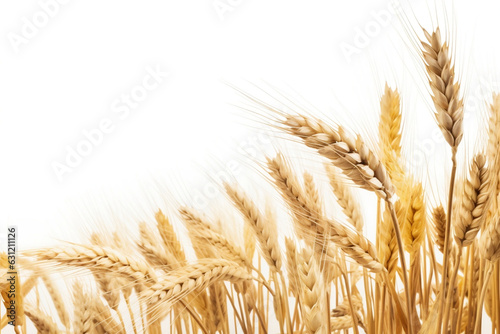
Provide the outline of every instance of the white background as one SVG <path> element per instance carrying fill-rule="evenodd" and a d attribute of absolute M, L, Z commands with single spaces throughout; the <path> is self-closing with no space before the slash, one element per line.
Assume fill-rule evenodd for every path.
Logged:
<path fill-rule="evenodd" d="M 78 239 L 97 224 L 133 224 L 137 217 L 150 216 L 153 208 L 168 206 L 194 196 L 211 203 L 218 197 L 203 195 L 218 172 L 237 160 L 237 179 L 259 183 L 258 167 L 249 168 L 251 177 L 242 168 L 254 157 L 246 151 L 270 152 L 269 136 L 259 137 L 260 130 L 268 131 L 243 109 L 247 102 L 231 85 L 267 99 L 257 86 L 276 96 L 279 92 L 315 107 L 324 115 L 348 125 L 374 141 L 379 97 L 386 79 L 403 92 L 408 146 L 426 155 L 406 153 L 424 180 L 444 173 L 433 169 L 435 157 L 446 157 L 447 147 L 432 135 L 436 129 L 429 106 L 422 68 L 399 20 L 407 22 L 413 16 L 409 3 L 424 27 L 432 30 L 431 17 L 444 12 L 442 5 L 416 0 L 401 3 L 405 12 L 391 13 L 386 22 L 376 18 L 390 7 L 388 1 L 266 1 L 258 0 L 152 1 L 61 1 L 44 22 L 43 5 L 54 1 L 3 1 L 0 6 L 0 201 L 1 238 L 4 243 L 6 225 L 19 226 L 19 242 L 23 249 L 52 244 L 59 239 Z M 450 39 L 457 44 L 456 57 L 469 101 L 468 122 L 471 145 L 467 155 L 473 150 L 483 104 L 499 76 L 494 59 L 500 55 L 498 1 L 456 1 L 446 14 L 457 19 L 448 23 Z M 114 126 L 80 163 L 59 179 L 53 168 L 54 162 L 65 163 L 69 147 L 75 149 L 85 138 L 84 131 L 95 130 L 104 119 L 110 119 Z M 115 102 L 141 85 L 150 68 L 170 73 L 126 118 L 112 107 Z M 429 196 L 433 204 L 442 195 L 445 184 L 441 178 L 435 183 Z M 357 53 L 348 58 L 342 50 L 347 45 L 356 48 Z M 359 30 L 371 33 L 363 45 L 359 44 Z M 418 144 L 425 140 L 429 144 L 421 149 Z M 299 159 L 303 152 L 290 154 Z M 36 30 L 26 28 L 34 22 Z"/>

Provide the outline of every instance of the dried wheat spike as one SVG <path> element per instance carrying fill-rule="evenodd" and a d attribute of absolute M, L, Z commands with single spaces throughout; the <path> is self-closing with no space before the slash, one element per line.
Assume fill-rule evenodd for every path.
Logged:
<path fill-rule="evenodd" d="M 314 209 L 315 205 L 305 193 L 284 157 L 280 153 L 273 159 L 268 159 L 268 165 L 269 173 L 274 181 L 274 183 L 288 206 L 293 216 L 294 229 L 297 235 L 307 243 L 307 245 L 316 251 L 322 251 L 326 238 L 324 234 L 324 221 L 321 216 L 321 213 Z"/>
<path fill-rule="evenodd" d="M 73 329 L 75 333 L 79 333 L 84 334 L 91 333 L 92 329 L 92 309 L 91 305 L 88 301 L 88 291 L 84 291 L 82 283 L 77 280 L 73 285 L 73 291 L 74 313 Z"/>
<path fill-rule="evenodd" d="M 331 160 L 333 164 L 342 170 L 354 183 L 363 188 L 374 192 L 383 199 L 387 199 L 391 198 L 394 192 L 393 187 L 386 173 L 385 167 L 375 155 L 362 140 L 360 136 L 355 137 L 350 134 L 343 128 L 339 126 L 337 131 L 322 121 L 318 119 L 301 115 L 289 115 L 281 122 L 285 126 L 284 130 L 302 139 L 306 146 L 317 150 L 319 154 Z"/>
<path fill-rule="evenodd" d="M 245 218 L 246 225 L 250 226 L 253 230 L 258 241 L 261 252 L 264 258 L 270 267 L 272 269 L 277 272 L 281 269 L 282 263 L 281 254 L 279 246 L 277 228 L 273 219 L 263 216 L 253 201 L 243 192 L 238 187 L 225 184 L 226 191 L 236 207 L 242 214 Z"/>
<path fill-rule="evenodd" d="M 285 236 L 286 256 L 286 263 L 287 273 L 289 284 L 289 288 L 292 294 L 296 297 L 298 297 L 300 293 L 300 280 L 298 270 L 298 256 L 296 247 L 295 242 L 291 239 Z"/>
<path fill-rule="evenodd" d="M 302 288 L 301 293 L 303 310 L 304 314 L 303 314 L 305 326 L 309 333 L 323 333 L 325 329 L 323 321 L 324 305 L 322 295 L 323 297 L 323 287 L 318 266 L 316 263 L 314 255 L 312 250 L 308 248 L 304 248 L 299 256 L 300 258 L 298 269 L 299 276 Z"/>
<path fill-rule="evenodd" d="M 238 246 L 221 234 L 208 229 L 200 229 L 190 237 L 196 239 L 198 244 L 202 244 L 207 243 L 213 246 L 218 256 L 228 260 L 240 264 L 241 266 L 251 268 L 251 262 L 247 258 L 245 252 Z"/>
<path fill-rule="evenodd" d="M 409 201 L 406 210 L 405 218 L 402 222 L 403 226 L 402 233 L 405 249 L 410 255 L 411 261 L 412 263 L 425 238 L 426 218 L 426 212 L 423 189 L 421 183 L 416 183 L 412 182 L 409 197 Z"/>
<path fill-rule="evenodd" d="M 380 108 L 381 112 L 379 126 L 380 149 L 381 153 L 381 160 L 384 164 L 390 178 L 398 188 L 402 186 L 401 182 L 404 178 L 404 171 L 401 162 L 402 158 L 401 153 L 402 126 L 401 125 L 402 118 L 400 98 L 399 92 L 390 88 L 386 83 L 384 91 L 380 101 Z"/>
<path fill-rule="evenodd" d="M 246 269 L 235 263 L 230 261 L 219 259 L 200 259 L 197 263 L 188 265 L 170 273 L 159 282 L 149 287 L 141 293 L 141 297 L 145 299 L 149 304 L 156 305 L 164 304 L 168 309 L 170 303 L 174 303 L 192 292 L 203 290 L 215 282 L 226 281 L 236 283 L 253 279 Z"/>
<path fill-rule="evenodd" d="M 432 223 L 433 221 L 432 229 L 434 236 L 434 241 L 438 248 L 440 252 L 444 251 L 445 230 L 446 226 L 446 212 L 441 204 L 434 208 L 432 212 Z"/>
<path fill-rule="evenodd" d="M 166 271 L 173 269 L 175 269 L 179 266 L 175 256 L 171 253 L 169 248 L 163 247 L 154 232 L 144 221 L 139 224 L 139 231 L 140 237 L 138 242 L 139 250 L 143 254 L 144 258 L 154 266 L 157 266 L 161 268 Z"/>
<path fill-rule="evenodd" d="M 423 51 L 423 57 L 428 75 L 429 79 L 429 83 L 432 91 L 432 97 L 436 111 L 435 115 L 438 124 L 446 140 L 455 152 L 463 137 L 463 101 L 460 96 L 460 85 L 455 77 L 454 68 L 451 56 L 449 54 L 449 48 L 446 42 L 442 42 L 440 30 L 438 27 L 431 35 L 424 28 L 424 32 L 427 42 L 422 41 Z"/>
<path fill-rule="evenodd" d="M 470 168 L 470 178 L 465 180 L 464 191 L 461 197 L 462 201 L 459 207 L 457 219 L 454 219 L 454 232 L 457 243 L 463 247 L 471 245 L 482 226 L 488 213 L 488 207 L 490 200 L 491 194 L 489 178 L 489 171 L 486 165 L 486 156 L 482 154 L 478 154 L 474 158 Z"/>
<path fill-rule="evenodd" d="M 35 327 L 39 333 L 50 334 L 59 334 L 64 332 L 59 330 L 56 324 L 51 317 L 40 310 L 38 310 L 29 304 L 24 304 L 24 311 L 26 315 L 32 322 Z"/>
<path fill-rule="evenodd" d="M 64 247 L 55 247 L 48 249 L 42 249 L 30 252 L 41 260 L 57 262 L 61 264 L 111 273 L 115 273 L 123 276 L 135 283 L 140 283 L 150 285 L 157 280 L 157 276 L 153 269 L 144 260 L 126 255 L 109 248 L 92 245 L 85 245 L 69 244 Z"/>
<path fill-rule="evenodd" d="M 164 246 L 170 251 L 181 264 L 186 264 L 186 258 L 180 242 L 178 239 L 174 229 L 168 218 L 165 216 L 161 210 L 160 210 L 155 214 L 155 218 L 157 222 L 157 227 L 161 237 L 163 241 Z"/>
<path fill-rule="evenodd" d="M 395 277 L 398 264 L 398 246 L 391 215 L 389 210 L 386 205 L 381 223 L 380 229 L 378 229 L 378 256 L 383 266 L 387 269 L 390 279 Z"/>
<path fill-rule="evenodd" d="M 92 306 L 93 310 L 94 319 L 105 331 L 107 333 L 126 334 L 125 328 L 122 324 L 117 322 L 113 317 L 111 312 L 109 308 L 105 306 L 103 302 L 98 298 L 94 298 Z"/>
<path fill-rule="evenodd" d="M 60 320 L 65 327 L 69 328 L 70 323 L 68 314 L 67 313 L 65 304 L 62 295 L 59 290 L 54 283 L 53 278 L 48 275 L 45 271 L 39 269 L 39 274 L 50 296 L 55 308 Z"/>
<path fill-rule="evenodd" d="M 480 252 L 482 257 L 492 262 L 494 262 L 500 258 L 500 217 L 498 214 L 492 218 L 491 222 L 486 226 L 481 235 L 480 241 Z"/>
<path fill-rule="evenodd" d="M 349 186 L 345 184 L 345 182 L 337 172 L 335 168 L 329 164 L 325 164 L 325 168 L 332 188 L 337 200 L 348 220 L 356 229 L 357 231 L 362 232 L 364 224 L 363 218 L 358 200 L 354 196 Z"/>
<path fill-rule="evenodd" d="M 498 149 L 500 146 L 500 94 L 497 93 L 493 95 L 492 102 L 489 107 L 490 111 L 490 115 L 488 125 L 488 134 L 487 157 L 490 174 L 491 203 L 490 208 L 493 212 L 488 216 L 493 217 L 498 209 L 497 210 L 499 201 L 498 197 L 500 194 L 500 184 L 499 180 L 500 176 L 500 156 L 498 153 Z"/>
<path fill-rule="evenodd" d="M 379 260 L 378 260 L 375 246 L 366 238 L 358 232 L 347 227 L 333 220 L 326 220 L 326 225 L 330 229 L 328 229 L 330 240 L 348 256 L 359 264 L 375 273 L 381 272 L 386 270 Z"/>

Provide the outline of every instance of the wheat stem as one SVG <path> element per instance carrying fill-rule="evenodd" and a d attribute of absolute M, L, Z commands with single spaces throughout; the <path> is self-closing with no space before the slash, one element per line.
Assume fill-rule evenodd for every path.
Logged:
<path fill-rule="evenodd" d="M 442 322 L 443 312 L 445 308 L 446 297 L 445 293 L 448 279 L 448 273 L 449 255 L 451 244 L 451 230 L 453 198 L 457 166 L 456 157 L 456 151 L 453 151 L 452 156 L 452 162 L 453 164 L 451 173 L 450 180 L 447 211 L 447 216 L 445 232 L 445 237 L 443 259 L 443 269 L 441 287 L 441 296 L 440 307 L 438 313 L 438 323 L 441 324 Z M 441 326 L 439 326 L 438 333 L 439 334 L 441 333 Z"/>
<path fill-rule="evenodd" d="M 408 333 L 411 334 L 413 333 L 412 319 L 412 315 L 410 301 L 410 295 L 408 275 L 406 263 L 404 253 L 404 248 L 402 238 L 394 205 L 391 201 L 387 201 L 389 210 L 391 214 L 393 226 L 398 244 L 398 248 L 400 261 L 402 270 L 403 283 L 405 288 L 406 302 L 407 309 L 408 327 Z"/>

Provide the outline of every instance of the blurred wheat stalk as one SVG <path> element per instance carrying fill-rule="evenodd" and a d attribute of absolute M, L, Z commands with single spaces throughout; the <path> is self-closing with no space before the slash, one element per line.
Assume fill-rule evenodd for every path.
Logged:
<path fill-rule="evenodd" d="M 452 166 L 447 203 L 428 207 L 424 186 L 406 166 L 402 153 L 402 113 L 398 91 L 387 86 L 380 102 L 379 147 L 374 151 L 358 136 L 339 126 L 333 126 L 312 117 L 271 110 L 279 128 L 297 138 L 323 158 L 332 190 L 345 216 L 332 219 L 325 214 L 325 204 L 311 174 L 296 175 L 286 157 L 280 154 L 267 160 L 268 176 L 288 209 L 296 238 L 285 238 L 284 247 L 280 246 L 276 219 L 271 209 L 258 206 L 238 185 L 224 184 L 227 195 L 246 222 L 242 233 L 243 246 L 221 224 L 188 207 L 177 210 L 191 239 L 191 246 L 182 244 L 171 221 L 160 210 L 155 214 L 156 227 L 141 222 L 137 236 L 93 234 L 88 245 L 68 244 L 57 247 L 32 251 L 24 258 L 15 302 L 18 306 L 16 332 L 25 332 L 28 318 L 40 333 L 162 333 L 162 326 L 172 333 L 270 333 L 272 326 L 278 324 L 280 333 L 339 333 L 344 331 L 374 333 L 480 333 L 483 312 L 491 318 L 494 332 L 500 333 L 500 223 L 498 207 L 500 162 L 496 153 L 500 144 L 500 95 L 494 95 L 490 108 L 488 139 L 485 151 L 476 153 L 470 162 L 468 175 L 457 177 L 457 153 L 463 134 L 463 102 L 448 46 L 437 29 L 422 40 L 422 57 L 428 76 L 437 123 L 451 149 Z M 360 204 L 350 187 L 359 187 L 377 194 L 376 246 L 363 235 L 364 225 Z M 67 270 L 79 274 L 71 280 L 71 296 L 63 295 L 54 284 L 54 277 Z M 4 308 L 10 303 L 6 281 L 7 257 L 2 254 L 1 286 Z M 39 288 L 51 297 L 51 306 L 39 302 Z M 192 246 L 197 260 L 188 259 L 184 250 Z M 81 278 L 86 273 L 91 275 L 93 284 Z M 5 327 L 8 320 L 4 314 L 0 326 Z"/>

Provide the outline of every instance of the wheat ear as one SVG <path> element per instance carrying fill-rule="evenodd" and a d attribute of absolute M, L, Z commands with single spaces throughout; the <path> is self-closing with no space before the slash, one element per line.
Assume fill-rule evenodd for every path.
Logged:
<path fill-rule="evenodd" d="M 335 129 L 318 119 L 301 115 L 287 115 L 285 120 L 281 122 L 284 126 L 284 130 L 302 139 L 305 145 L 309 147 L 317 150 L 319 154 L 331 160 L 333 164 L 341 169 L 354 183 L 363 188 L 374 192 L 380 197 L 384 199 L 390 199 L 395 191 L 388 177 L 384 166 L 376 156 L 367 146 L 362 140 L 360 136 L 355 137 L 348 133 L 345 129 L 340 126 Z"/>
<path fill-rule="evenodd" d="M 40 270 L 39 274 L 51 298 L 57 313 L 63 325 L 67 328 L 69 328 L 70 323 L 68 314 L 67 313 L 65 304 L 62 296 L 60 292 L 56 287 L 53 281 L 53 278 L 49 276 L 46 272 Z"/>
<path fill-rule="evenodd" d="M 24 304 L 24 311 L 26 315 L 32 322 L 35 327 L 39 333 L 50 334 L 57 334 L 62 333 L 58 328 L 56 324 L 51 317 L 40 310 L 36 309 L 29 304 Z"/>
<path fill-rule="evenodd" d="M 300 260 L 298 270 L 300 280 L 302 289 L 301 298 L 304 314 L 303 316 L 305 325 L 309 333 L 323 333 L 325 329 L 323 321 L 324 317 L 323 302 L 322 293 L 323 295 L 323 286 L 321 282 L 319 269 L 316 263 L 313 251 L 306 247 L 302 251 L 299 256 Z"/>
<path fill-rule="evenodd" d="M 434 241 L 440 251 L 443 252 L 444 250 L 445 233 L 446 223 L 446 213 L 442 205 L 439 205 L 432 210 L 432 229 L 434 237 Z"/>
<path fill-rule="evenodd" d="M 139 224 L 139 231 L 140 237 L 138 243 L 139 249 L 147 261 L 149 261 L 152 265 L 161 267 L 165 272 L 166 271 L 177 268 L 178 264 L 176 258 L 172 253 L 169 248 L 163 247 L 154 232 L 144 221 Z"/>
<path fill-rule="evenodd" d="M 460 246 L 465 247 L 472 243 L 482 226 L 488 214 L 488 205 L 490 201 L 491 194 L 489 178 L 489 171 L 486 165 L 486 156 L 482 154 L 478 154 L 474 158 L 470 168 L 470 178 L 465 181 L 461 204 L 458 211 L 458 216 L 454 221 L 454 231 L 455 239 Z"/>
<path fill-rule="evenodd" d="M 253 201 L 243 192 L 238 188 L 225 183 L 225 188 L 228 195 L 231 199 L 236 207 L 242 214 L 245 218 L 246 224 L 251 227 L 255 234 L 262 254 L 271 269 L 278 273 L 281 269 L 282 263 L 277 234 L 277 228 L 271 219 L 271 222 L 263 216 Z"/>
<path fill-rule="evenodd" d="M 175 302 L 196 290 L 203 290 L 215 282 L 224 281 L 235 283 L 241 282 L 247 280 L 252 280 L 252 276 L 248 273 L 246 269 L 234 262 L 220 259 L 202 259 L 194 264 L 188 265 L 170 273 L 159 282 L 145 290 L 141 295 L 149 304 L 168 303 Z"/>
<path fill-rule="evenodd" d="M 91 333 L 92 329 L 92 311 L 91 304 L 88 303 L 88 293 L 85 293 L 82 283 L 77 280 L 73 285 L 73 295 L 74 307 L 74 317 L 73 328 L 75 333 L 79 333 L 84 334 Z"/>
<path fill-rule="evenodd" d="M 397 270 L 398 254 L 398 246 L 392 222 L 392 218 L 389 209 L 386 205 L 386 209 L 384 210 L 383 217 L 380 228 L 378 230 L 378 255 L 382 264 L 387 270 L 390 278 L 394 279 Z"/>
<path fill-rule="evenodd" d="M 432 97 L 436 111 L 435 115 L 438 124 L 446 140 L 455 152 L 463 136 L 463 101 L 460 96 L 460 86 L 455 76 L 454 68 L 447 43 L 442 41 L 440 29 L 438 28 L 430 35 L 425 29 L 424 32 L 427 42 L 422 41 L 423 51 L 423 57 L 429 79 L 429 83 L 432 91 Z"/>
<path fill-rule="evenodd" d="M 379 138 L 381 155 L 381 159 L 386 168 L 390 178 L 398 187 L 402 186 L 401 182 L 404 177 L 404 171 L 401 163 L 401 150 L 402 128 L 401 124 L 402 119 L 400 95 L 398 91 L 390 88 L 386 83 L 384 91 L 380 101 L 380 110 L 381 110 L 379 126 Z"/>
<path fill-rule="evenodd" d="M 169 219 L 165 216 L 160 209 L 155 215 L 158 230 L 163 241 L 165 247 L 170 250 L 170 251 L 181 264 L 183 264 L 186 262 L 186 258 L 180 242 L 177 237 L 175 230 Z"/>
<path fill-rule="evenodd" d="M 500 216 L 497 214 L 492 220 L 490 224 L 488 224 L 483 232 L 482 232 L 480 240 L 480 252 L 483 258 L 488 260 L 494 262 L 500 258 Z"/>
<path fill-rule="evenodd" d="M 402 235 L 406 250 L 410 255 L 411 264 L 413 263 L 425 238 L 426 218 L 426 208 L 425 206 L 423 189 L 421 183 L 414 183 L 411 187 L 408 205 L 405 214 L 405 218 L 403 221 L 403 228 Z"/>
<path fill-rule="evenodd" d="M 36 256 L 41 260 L 52 261 L 71 266 L 96 270 L 101 270 L 104 272 L 120 274 L 133 282 L 142 283 L 149 285 L 157 280 L 156 272 L 144 261 L 140 259 L 125 255 L 109 248 L 92 245 L 85 245 L 69 244 L 65 247 L 55 247 L 48 249 L 44 249 L 33 251 L 32 254 Z"/>
<path fill-rule="evenodd" d="M 364 224 L 360 206 L 358 201 L 355 198 L 349 186 L 346 185 L 344 180 L 340 176 L 334 167 L 329 164 L 325 164 L 325 169 L 326 169 L 330 184 L 337 199 L 337 201 L 341 207 L 344 213 L 347 217 L 349 222 L 355 227 L 357 231 L 362 232 Z"/>

